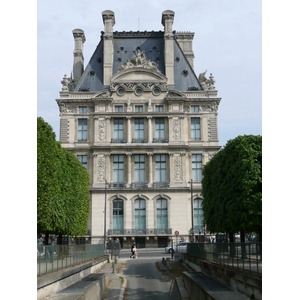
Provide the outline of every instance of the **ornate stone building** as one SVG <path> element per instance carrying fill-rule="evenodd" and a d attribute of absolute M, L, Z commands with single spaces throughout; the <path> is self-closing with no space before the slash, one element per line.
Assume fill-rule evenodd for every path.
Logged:
<path fill-rule="evenodd" d="M 161 22 L 165 31 L 112 32 L 116 17 L 112 11 L 102 11 L 104 27 L 99 45 L 84 69 L 83 46 L 86 34 L 80 29 L 73 30 L 75 45 L 74 54 L 73 75 L 69 78 L 65 75 L 62 81 L 62 90 L 57 101 L 60 111 L 60 140 L 63 147 L 73 152 L 87 169 L 90 176 L 90 215 L 87 231 L 93 243 L 118 237 L 124 247 L 129 246 L 134 239 L 141 247 L 156 246 L 165 247 L 176 231 L 187 240 L 198 237 L 200 230 L 203 234 L 203 213 L 201 207 L 201 191 L 202 167 L 219 149 L 217 120 L 219 100 L 212 73 L 207 79 L 205 71 L 197 77 L 193 69 L 194 59 L 192 44 L 194 33 L 173 31 L 174 11 L 163 11 Z M 191 228 L 195 228 L 193 236 Z"/>

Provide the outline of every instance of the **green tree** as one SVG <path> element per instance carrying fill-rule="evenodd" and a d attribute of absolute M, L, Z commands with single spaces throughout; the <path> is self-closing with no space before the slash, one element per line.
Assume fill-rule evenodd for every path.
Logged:
<path fill-rule="evenodd" d="M 37 229 L 38 233 L 57 232 L 58 226 L 55 216 L 57 216 L 56 207 L 61 205 L 59 197 L 60 190 L 57 175 L 59 167 L 59 163 L 57 159 L 58 151 L 55 135 L 50 125 L 44 121 L 40 116 L 37 119 Z"/>
<path fill-rule="evenodd" d="M 89 176 L 87 170 L 81 164 L 74 154 L 61 147 L 60 143 L 56 141 L 55 136 L 50 125 L 45 122 L 42 118 L 38 118 L 38 146 L 37 153 L 38 157 L 37 161 L 38 167 L 37 190 L 38 197 L 37 206 L 37 211 L 38 233 L 51 233 L 61 235 L 81 236 L 86 232 L 89 213 Z"/>
<path fill-rule="evenodd" d="M 262 136 L 244 135 L 228 141 L 226 145 L 203 167 L 203 178 L 202 182 L 203 192 L 203 210 L 208 230 L 215 232 L 225 232 L 234 233 L 239 231 L 242 233 L 255 231 L 261 234 L 262 224 Z"/>

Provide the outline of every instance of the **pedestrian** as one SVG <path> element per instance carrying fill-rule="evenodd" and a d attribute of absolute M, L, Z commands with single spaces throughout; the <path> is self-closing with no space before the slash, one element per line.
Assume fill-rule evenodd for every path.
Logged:
<path fill-rule="evenodd" d="M 135 258 L 136 246 L 135 242 L 133 242 L 131 247 L 131 251 L 132 255 L 131 253 L 130 258 Z"/>

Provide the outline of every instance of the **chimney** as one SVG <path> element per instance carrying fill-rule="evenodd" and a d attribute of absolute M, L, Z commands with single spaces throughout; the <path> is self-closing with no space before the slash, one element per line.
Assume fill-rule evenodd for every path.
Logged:
<path fill-rule="evenodd" d="M 174 17 L 175 13 L 171 10 L 167 10 L 162 13 L 162 20 L 161 22 L 164 27 L 164 46 L 165 64 L 165 68 L 166 76 L 168 79 L 168 85 L 174 85 L 174 41 L 173 43 L 174 35 L 172 30 L 172 26 L 174 21 Z"/>
<path fill-rule="evenodd" d="M 110 85 L 110 80 L 113 74 L 113 41 L 113 26 L 115 25 L 115 21 L 114 12 L 109 10 L 107 10 L 102 12 L 102 16 L 104 25 L 104 32 L 103 37 L 104 41 L 103 56 L 103 84 L 106 85 Z"/>
<path fill-rule="evenodd" d="M 75 86 L 76 86 L 84 70 L 84 65 L 83 48 L 83 44 L 85 41 L 85 35 L 83 30 L 79 29 L 75 29 L 72 31 L 73 35 L 75 44 L 74 49 L 73 56 L 74 54 L 73 70 L 73 74 Z"/>

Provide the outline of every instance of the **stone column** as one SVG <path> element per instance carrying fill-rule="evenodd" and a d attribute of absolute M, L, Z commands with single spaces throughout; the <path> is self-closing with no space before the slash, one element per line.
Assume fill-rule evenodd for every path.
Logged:
<path fill-rule="evenodd" d="M 132 153 L 126 153 L 127 159 L 127 182 L 126 187 L 129 188 L 131 187 L 132 180 L 131 179 L 131 159 Z"/>
<path fill-rule="evenodd" d="M 127 143 L 131 143 L 131 124 L 130 119 L 131 121 L 131 117 L 126 117 L 127 121 Z"/>
<path fill-rule="evenodd" d="M 93 153 L 93 176 L 92 181 L 93 179 L 92 185 L 94 186 L 97 182 L 97 158 L 98 154 L 97 153 Z"/>
<path fill-rule="evenodd" d="M 172 116 L 168 116 L 168 141 L 169 143 L 174 140 L 172 136 L 173 134 L 172 121 L 173 117 Z"/>
<path fill-rule="evenodd" d="M 151 122 L 152 116 L 149 116 L 147 117 L 148 121 L 148 143 L 152 143 L 152 128 L 151 124 L 152 126 Z"/>
<path fill-rule="evenodd" d="M 153 174 L 152 159 L 153 153 L 149 152 L 147 154 L 149 158 L 149 180 L 148 187 L 153 187 Z"/>
<path fill-rule="evenodd" d="M 111 117 L 105 117 L 106 125 L 106 139 L 105 141 L 109 143 L 111 142 L 111 133 L 113 129 L 113 127 L 111 123 Z"/>
<path fill-rule="evenodd" d="M 98 141 L 99 140 L 98 135 L 98 117 L 94 117 L 94 143 Z"/>

